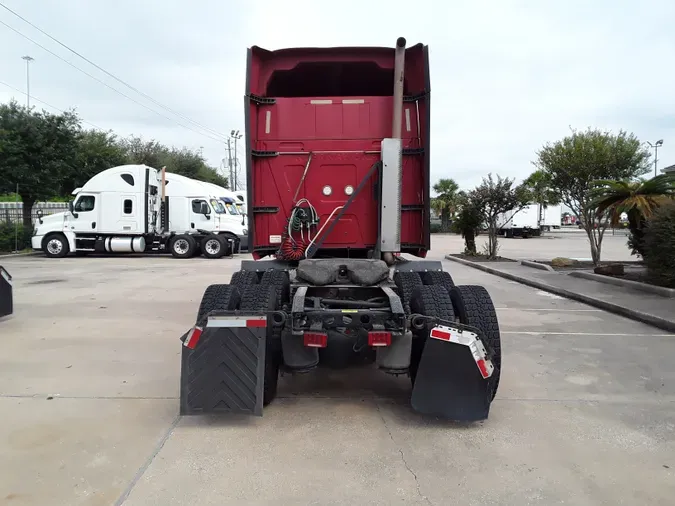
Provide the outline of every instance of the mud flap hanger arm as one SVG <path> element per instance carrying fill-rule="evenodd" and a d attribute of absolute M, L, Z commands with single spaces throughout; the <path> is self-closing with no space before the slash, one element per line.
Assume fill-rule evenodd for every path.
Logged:
<path fill-rule="evenodd" d="M 476 334 L 485 348 L 489 358 L 491 359 L 494 355 L 494 351 L 491 345 L 487 341 L 482 331 L 475 327 L 459 323 L 460 322 L 444 320 L 436 317 L 425 316 L 420 314 L 413 314 L 409 316 L 410 328 L 417 330 L 422 330 L 426 328 L 429 328 L 434 325 L 440 325 L 458 330 L 460 333 L 466 331 Z"/>

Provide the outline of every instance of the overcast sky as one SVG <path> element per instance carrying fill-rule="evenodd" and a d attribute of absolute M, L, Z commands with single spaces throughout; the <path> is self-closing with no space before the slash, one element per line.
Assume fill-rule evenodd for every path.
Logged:
<path fill-rule="evenodd" d="M 257 0 L 251 3 L 222 0 L 0 0 L 4 4 L 49 34 L 170 109 L 223 134 L 244 127 L 243 102 L 246 47 L 257 45 L 270 49 L 298 46 L 372 45 L 393 46 L 398 36 L 405 36 L 410 46 L 420 41 L 430 46 L 432 101 L 432 178 L 453 177 L 464 188 L 473 187 L 489 171 L 521 180 L 530 173 L 537 148 L 570 133 L 569 126 L 581 129 L 591 126 L 632 131 L 644 141 L 664 139 L 658 167 L 675 164 L 675 2 L 671 0 L 563 0 L 421 1 L 286 1 Z M 31 95 L 60 109 L 75 107 L 85 121 L 123 135 L 136 134 L 179 147 L 200 148 L 211 165 L 219 166 L 225 154 L 224 145 L 207 132 L 151 102 L 97 70 L 1 7 L 0 20 L 129 96 L 160 112 L 161 116 L 112 91 L 0 24 L 0 81 L 25 92 L 26 80 L 24 54 L 36 59 L 31 65 Z M 25 100 L 25 96 L 0 84 L 0 101 Z M 180 122 L 199 132 L 181 127 Z"/>

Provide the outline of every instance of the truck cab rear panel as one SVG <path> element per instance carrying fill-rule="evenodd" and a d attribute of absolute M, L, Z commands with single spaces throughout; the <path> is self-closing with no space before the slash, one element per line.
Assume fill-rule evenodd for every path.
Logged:
<path fill-rule="evenodd" d="M 298 200 L 305 198 L 315 207 L 322 226 L 336 209 L 345 204 L 349 196 L 381 156 L 381 141 L 392 134 L 393 82 L 394 50 L 389 48 L 356 48 L 290 49 L 271 52 L 254 47 L 249 49 L 246 96 L 247 172 L 249 232 L 254 258 L 260 258 L 274 252 L 279 246 L 292 208 Z M 405 93 L 408 97 L 404 104 L 401 130 L 404 150 L 401 203 L 401 251 L 424 257 L 429 247 L 429 80 L 427 47 L 419 44 L 408 49 L 406 55 Z M 321 249 L 342 250 L 355 257 L 364 256 L 375 247 L 378 239 L 378 177 L 373 175 L 323 243 Z"/>

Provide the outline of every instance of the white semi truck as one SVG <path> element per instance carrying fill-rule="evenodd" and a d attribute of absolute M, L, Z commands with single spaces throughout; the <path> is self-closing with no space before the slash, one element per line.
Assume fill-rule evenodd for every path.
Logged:
<path fill-rule="evenodd" d="M 71 253 L 117 253 L 170 252 L 174 257 L 189 258 L 201 252 L 206 258 L 217 258 L 238 251 L 239 238 L 248 234 L 240 222 L 220 220 L 225 210 L 218 200 L 210 195 L 195 181 L 166 173 L 145 165 L 124 165 L 105 170 L 91 178 L 84 186 L 74 191 L 75 199 L 69 203 L 69 211 L 46 216 L 40 216 L 32 238 L 32 249 L 43 251 L 49 257 L 63 257 Z"/>

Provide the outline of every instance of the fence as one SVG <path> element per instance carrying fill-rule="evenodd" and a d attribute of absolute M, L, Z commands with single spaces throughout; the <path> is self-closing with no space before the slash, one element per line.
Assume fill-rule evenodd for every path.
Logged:
<path fill-rule="evenodd" d="M 23 219 L 23 203 L 14 203 L 0 202 L 0 223 L 8 224 L 17 223 L 22 223 Z M 68 209 L 68 204 L 59 202 L 41 202 L 34 205 L 31 212 L 32 223 L 35 224 L 38 218 L 38 210 L 42 211 L 43 215 L 47 215 L 62 212 Z"/>

